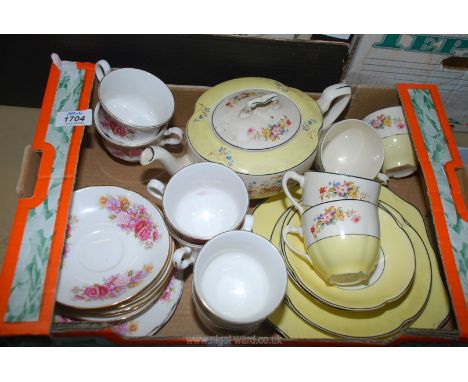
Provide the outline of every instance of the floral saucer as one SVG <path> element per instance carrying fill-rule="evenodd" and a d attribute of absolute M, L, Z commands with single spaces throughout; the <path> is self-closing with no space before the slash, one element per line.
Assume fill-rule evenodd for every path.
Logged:
<path fill-rule="evenodd" d="M 373 310 L 383 306 L 388 303 L 397 299 L 407 292 L 413 280 L 415 269 L 415 257 L 412 244 L 405 231 L 396 224 L 382 224 L 386 219 L 380 218 L 381 246 L 379 264 L 367 283 L 349 287 L 340 287 L 328 284 L 312 269 L 308 263 L 288 249 L 281 240 L 282 250 L 289 272 L 300 287 L 319 300 L 326 304 L 339 309 L 350 310 Z M 300 218 L 296 210 L 292 209 L 287 215 L 284 224 L 300 225 Z M 303 248 L 303 243 L 299 238 L 292 236 L 291 241 L 296 248 Z M 380 208 L 379 217 L 384 213 Z"/>
<path fill-rule="evenodd" d="M 140 337 L 153 335 L 167 323 L 174 313 L 182 295 L 184 284 L 182 274 L 176 272 L 172 277 L 163 293 L 151 307 L 143 313 L 126 322 L 112 326 L 113 331 L 120 335 L 128 337 Z M 71 323 L 82 322 L 78 320 L 57 313 L 54 317 L 54 323 Z"/>
<path fill-rule="evenodd" d="M 130 337 L 137 337 L 153 335 L 171 318 L 176 309 L 182 295 L 184 285 L 182 272 L 176 272 L 170 281 L 166 289 L 154 305 L 142 314 L 128 322 L 113 326 L 113 330 L 120 335 Z"/>
<path fill-rule="evenodd" d="M 170 267 L 165 270 L 161 280 L 156 287 L 152 287 L 141 296 L 141 298 L 132 298 L 129 303 L 129 304 L 122 308 L 121 307 L 104 310 L 80 310 L 64 309 L 62 305 L 57 305 L 58 309 L 68 316 L 81 320 L 96 322 L 123 323 L 142 314 L 160 298 L 164 292 L 171 278 L 174 271 L 173 267 Z"/>
<path fill-rule="evenodd" d="M 110 186 L 97 186 L 80 189 L 74 192 L 65 246 L 62 261 L 62 266 L 57 293 L 57 302 L 73 309 L 105 308 L 121 304 L 141 292 L 160 277 L 167 259 L 171 255 L 170 246 L 171 241 L 162 214 L 157 207 L 137 193 L 122 188 Z"/>

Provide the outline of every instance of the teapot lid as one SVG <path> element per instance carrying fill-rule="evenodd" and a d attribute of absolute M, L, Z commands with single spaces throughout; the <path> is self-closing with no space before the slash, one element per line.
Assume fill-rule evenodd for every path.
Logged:
<path fill-rule="evenodd" d="M 300 127 L 301 115 L 296 105 L 288 98 L 283 95 L 263 89 L 251 89 L 234 93 L 229 95 L 215 106 L 212 116 L 212 122 L 214 130 L 220 137 L 224 141 L 230 145 L 245 150 L 259 150 L 270 149 L 282 145 L 294 137 Z"/>
<path fill-rule="evenodd" d="M 197 154 L 206 160 L 226 165 L 238 173 L 254 175 L 268 175 L 286 171 L 299 165 L 314 153 L 317 147 L 319 130 L 322 122 L 322 115 L 315 101 L 308 95 L 296 89 L 290 88 L 274 80 L 253 77 L 236 79 L 222 83 L 206 91 L 197 102 L 195 110 L 187 125 L 187 140 Z"/>

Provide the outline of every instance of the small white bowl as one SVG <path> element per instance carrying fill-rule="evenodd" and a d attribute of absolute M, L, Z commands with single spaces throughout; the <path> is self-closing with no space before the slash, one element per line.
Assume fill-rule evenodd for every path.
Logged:
<path fill-rule="evenodd" d="M 384 160 L 384 150 L 383 145 L 378 135 L 370 125 L 360 120 L 354 119 L 349 119 L 335 123 L 327 130 L 321 136 L 316 160 L 316 164 L 320 170 L 330 172 L 351 175 L 371 179 L 378 177 Z"/>

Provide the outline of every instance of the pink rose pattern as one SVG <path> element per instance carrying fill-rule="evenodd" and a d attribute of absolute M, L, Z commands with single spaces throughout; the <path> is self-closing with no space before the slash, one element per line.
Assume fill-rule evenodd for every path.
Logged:
<path fill-rule="evenodd" d="M 125 137 L 131 140 L 135 138 L 135 133 L 115 121 L 104 112 L 100 114 L 100 119 L 101 125 L 104 130 L 111 130 L 114 135 L 122 137 Z"/>
<path fill-rule="evenodd" d="M 174 278 L 171 278 L 171 279 L 168 285 L 163 293 L 160 298 L 159 301 L 170 302 L 171 300 L 170 298 L 172 294 L 173 294 L 175 289 L 174 284 Z"/>
<path fill-rule="evenodd" d="M 108 146 L 109 151 L 114 155 L 120 158 L 130 157 L 131 158 L 140 157 L 143 150 L 144 149 L 130 149 Z"/>
<path fill-rule="evenodd" d="M 126 196 L 117 196 L 108 195 L 104 196 L 101 196 L 98 202 L 101 209 L 104 208 L 109 212 L 109 219 L 117 224 L 118 227 L 128 234 L 132 233 L 144 246 L 145 249 L 149 249 L 153 247 L 154 243 L 158 241 L 160 237 L 157 224 L 153 222 L 152 217 L 146 210 L 145 206 L 131 202 Z"/>
<path fill-rule="evenodd" d="M 346 217 L 352 222 L 356 224 L 360 222 L 361 218 L 357 211 L 353 209 L 345 210 L 341 207 L 336 207 L 332 205 L 324 210 L 325 211 L 314 218 L 314 225 L 310 229 L 311 234 L 317 239 L 319 235 L 326 226 L 333 225 L 338 221 L 344 221 Z"/>
<path fill-rule="evenodd" d="M 91 301 L 111 299 L 118 297 L 125 293 L 129 289 L 137 287 L 142 281 L 145 278 L 153 271 L 153 264 L 145 264 L 142 270 L 135 272 L 134 270 L 130 270 L 123 274 L 118 274 L 105 278 L 102 283 L 96 283 L 92 285 L 87 285 L 80 287 L 73 287 L 71 291 L 74 295 L 72 299 L 82 301 Z"/>
<path fill-rule="evenodd" d="M 377 116 L 375 119 L 370 122 L 371 126 L 375 128 L 376 129 L 383 129 L 386 127 L 390 127 L 394 125 L 399 129 L 401 130 L 406 128 L 406 124 L 402 119 L 398 117 L 396 118 L 392 118 L 391 116 L 382 114 Z"/>

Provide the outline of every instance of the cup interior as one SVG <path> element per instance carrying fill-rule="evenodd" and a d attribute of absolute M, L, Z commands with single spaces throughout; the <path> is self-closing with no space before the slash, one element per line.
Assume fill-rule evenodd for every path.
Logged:
<path fill-rule="evenodd" d="M 270 242 L 258 235 L 245 231 L 230 231 L 217 236 L 206 244 L 200 253 L 194 268 L 194 287 L 200 299 L 212 315 L 228 322 L 239 324 L 255 323 L 264 319 L 279 305 L 285 294 L 287 279 L 287 272 L 283 261 L 278 251 Z"/>
<path fill-rule="evenodd" d="M 249 200 L 245 185 L 237 174 L 223 165 L 207 162 L 189 165 L 178 172 L 171 179 L 164 192 L 163 203 L 165 214 L 171 225 L 185 237 L 201 240 L 208 240 L 217 234 L 239 227 L 247 212 Z"/>
<path fill-rule="evenodd" d="M 100 84 L 99 91 L 99 98 L 104 108 L 115 118 L 119 121 L 134 127 L 147 128 L 158 126 L 168 121 L 172 116 L 174 109 L 174 99 L 168 87 L 159 79 L 155 76 L 149 73 L 138 69 L 128 68 L 113 71 L 106 75 Z"/>
<path fill-rule="evenodd" d="M 369 124 L 359 120 L 344 120 L 333 125 L 324 135 L 321 147 L 321 160 L 325 171 L 345 174 L 363 177 L 370 179 L 375 178 L 379 172 L 382 166 L 384 158 L 384 154 L 382 142 L 377 134 Z"/>

